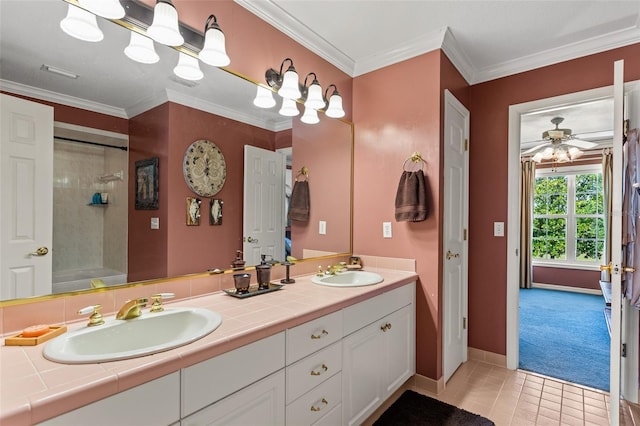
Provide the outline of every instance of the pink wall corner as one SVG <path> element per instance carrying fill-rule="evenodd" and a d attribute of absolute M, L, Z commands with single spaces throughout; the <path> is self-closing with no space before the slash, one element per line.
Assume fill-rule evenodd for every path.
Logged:
<path fill-rule="evenodd" d="M 508 123 L 508 110 L 511 105 L 611 85 L 613 81 L 613 62 L 620 59 L 625 59 L 625 82 L 640 79 L 640 43 L 621 48 L 564 62 L 471 86 L 470 91 L 471 128 L 470 133 L 470 214 L 469 237 L 469 346 L 475 348 L 499 354 L 506 354 L 506 252 L 507 238 L 495 238 L 492 233 L 494 221 L 507 221 Z"/>
<path fill-rule="evenodd" d="M 365 255 L 415 258 L 420 278 L 417 291 L 417 373 L 438 379 L 441 369 L 437 348 L 440 344 L 439 284 L 440 280 L 440 219 L 441 122 L 440 51 L 434 51 L 421 56 L 354 78 L 354 118 L 355 130 L 353 251 Z M 427 221 L 411 223 L 395 221 L 395 196 L 404 161 L 415 151 L 420 151 L 426 162 L 425 170 L 429 191 L 429 209 Z M 392 222 L 393 238 L 384 240 L 382 233 L 382 222 Z M 420 76 L 418 85 L 416 79 L 406 76 Z"/>
<path fill-rule="evenodd" d="M 350 144 L 352 131 L 351 124 L 328 118 L 320 114 L 323 126 L 308 125 L 294 119 L 294 140 L 292 173 L 294 180 L 301 167 L 307 167 L 309 171 L 310 213 L 308 222 L 291 221 L 292 255 L 297 258 L 303 258 L 303 248 L 322 251 L 345 253 L 350 252 L 350 210 L 337 209 L 336 206 L 350 206 L 351 194 L 351 160 L 352 148 Z M 319 235 L 319 221 L 326 221 L 326 235 Z M 320 170 L 322 173 L 322 179 L 318 179 Z"/>
<path fill-rule="evenodd" d="M 169 159 L 167 184 L 169 188 L 167 215 L 168 240 L 166 249 L 168 254 L 167 275 L 173 276 L 216 268 L 225 269 L 229 267 L 235 256 L 235 251 L 242 248 L 242 243 L 244 152 L 244 145 L 251 145 L 274 151 L 275 143 L 275 136 L 273 132 L 177 104 L 170 104 L 169 123 Z M 186 185 L 183 172 L 183 158 L 188 145 L 200 139 L 206 139 L 216 144 L 223 153 L 227 166 L 225 183 L 220 191 L 212 197 L 201 197 L 192 192 Z M 200 226 L 186 226 L 186 197 L 196 197 L 202 199 Z M 210 206 L 209 202 L 213 197 L 223 200 L 222 226 L 209 225 Z"/>

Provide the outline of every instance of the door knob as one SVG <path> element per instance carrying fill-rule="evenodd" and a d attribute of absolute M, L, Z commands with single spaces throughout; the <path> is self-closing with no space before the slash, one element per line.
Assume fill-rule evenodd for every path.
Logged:
<path fill-rule="evenodd" d="M 43 246 L 43 247 L 38 248 L 36 251 L 32 252 L 29 253 L 30 256 L 43 256 L 47 254 L 48 254 L 48 248 Z"/>
<path fill-rule="evenodd" d="M 250 236 L 244 238 L 244 242 L 251 243 L 258 243 L 258 239 L 254 238 L 253 238 Z"/>
<path fill-rule="evenodd" d="M 446 259 L 449 260 L 452 258 L 457 258 L 459 257 L 459 253 L 454 253 L 449 250 L 448 250 L 446 254 Z"/>
<path fill-rule="evenodd" d="M 612 263 L 607 264 L 609 265 L 600 265 L 600 267 L 599 267 L 601 271 L 608 271 L 609 273 L 613 273 L 614 269 Z M 635 268 L 622 266 L 621 269 L 622 272 L 635 272 Z"/>

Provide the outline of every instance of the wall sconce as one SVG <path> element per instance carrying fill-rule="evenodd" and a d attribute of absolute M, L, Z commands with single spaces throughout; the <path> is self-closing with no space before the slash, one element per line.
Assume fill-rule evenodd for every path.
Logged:
<path fill-rule="evenodd" d="M 320 122 L 318 115 L 317 110 L 312 108 L 306 107 L 303 115 L 300 120 L 304 123 L 309 124 L 316 124 Z"/>
<path fill-rule="evenodd" d="M 132 60 L 145 64 L 151 64 L 159 61 L 159 57 L 154 48 L 153 40 L 145 36 L 134 31 L 131 31 L 131 36 L 129 45 L 124 49 L 124 53 Z"/>
<path fill-rule="evenodd" d="M 303 89 L 304 92 L 302 96 L 303 98 L 307 97 L 303 105 L 308 109 L 312 109 L 317 110 L 325 107 L 325 103 L 323 99 L 322 93 L 322 89 L 318 81 L 315 73 L 311 71 L 305 78 Z M 313 75 L 313 80 L 307 89 L 307 81 L 310 75 Z"/>
<path fill-rule="evenodd" d="M 79 5 L 90 12 L 107 19 L 122 19 L 125 15 L 125 11 L 119 0 L 78 0 Z"/>
<path fill-rule="evenodd" d="M 298 80 L 298 75 L 295 69 L 293 62 L 290 58 L 285 58 L 281 64 L 279 73 L 272 69 L 268 69 L 265 74 L 266 80 L 269 85 L 270 86 L 278 89 L 278 93 L 281 97 L 294 100 L 301 97 Z M 283 76 L 283 67 L 285 62 L 289 61 L 291 64 Z"/>
<path fill-rule="evenodd" d="M 64 32 L 73 37 L 84 41 L 95 42 L 99 42 L 105 37 L 97 24 L 96 15 L 76 6 L 69 4 L 67 15 L 60 23 L 60 27 Z"/>
<path fill-rule="evenodd" d="M 329 89 L 333 86 L 334 91 L 328 101 L 328 107 L 325 113 L 328 117 L 335 118 L 339 118 L 344 117 L 345 113 L 342 107 L 342 99 L 335 85 L 331 83 L 325 91 L 324 98 L 326 101 Z"/>
<path fill-rule="evenodd" d="M 179 51 L 179 61 L 177 65 L 174 69 L 174 72 L 177 76 L 186 80 L 190 80 L 194 81 L 202 79 L 204 75 L 200 69 L 198 60 L 194 57 Z"/>
<path fill-rule="evenodd" d="M 293 99 L 283 98 L 281 109 L 279 110 L 279 114 L 285 116 L 291 117 L 299 115 L 299 111 L 297 107 L 297 102 Z"/>
<path fill-rule="evenodd" d="M 159 43 L 171 46 L 181 46 L 184 42 L 184 37 L 179 33 L 178 16 L 177 11 L 170 0 L 157 0 L 154 11 L 152 24 L 146 30 L 148 36 Z"/>
<path fill-rule="evenodd" d="M 261 108 L 270 108 L 276 105 L 276 101 L 273 97 L 273 94 L 271 90 L 263 86 L 257 85 L 257 92 L 253 102 L 254 105 Z"/>
<path fill-rule="evenodd" d="M 199 59 L 208 65 L 220 67 L 229 65 L 230 59 L 226 53 L 225 42 L 225 36 L 217 22 L 215 15 L 211 14 L 207 20 L 205 26 L 204 35 L 205 39 L 203 48 L 199 53 Z"/>

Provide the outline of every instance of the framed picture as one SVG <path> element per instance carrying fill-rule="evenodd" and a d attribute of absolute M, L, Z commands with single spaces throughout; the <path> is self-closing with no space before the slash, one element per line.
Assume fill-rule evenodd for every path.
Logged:
<path fill-rule="evenodd" d="M 200 213 L 201 199 L 193 197 L 186 197 L 186 222 L 187 226 L 200 226 Z"/>
<path fill-rule="evenodd" d="M 210 222 L 209 220 L 210 225 L 222 225 L 222 207 L 224 203 L 221 199 L 211 199 L 210 202 Z"/>
<path fill-rule="evenodd" d="M 158 158 L 154 157 L 149 159 L 141 160 L 135 162 L 135 209 L 150 210 L 158 210 Z"/>

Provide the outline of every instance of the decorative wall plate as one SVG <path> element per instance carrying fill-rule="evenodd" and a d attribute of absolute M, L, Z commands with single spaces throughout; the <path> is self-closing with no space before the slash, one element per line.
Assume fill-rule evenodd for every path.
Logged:
<path fill-rule="evenodd" d="M 184 156 L 183 169 L 184 176 L 186 183 L 191 190 L 197 194 L 204 197 L 210 197 L 218 193 L 224 185 L 226 178 L 226 163 L 223 155 L 221 151 L 214 143 L 207 140 L 197 140 L 190 145 L 187 149 Z"/>

